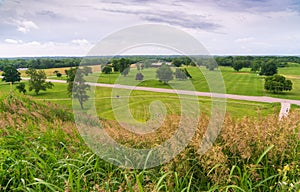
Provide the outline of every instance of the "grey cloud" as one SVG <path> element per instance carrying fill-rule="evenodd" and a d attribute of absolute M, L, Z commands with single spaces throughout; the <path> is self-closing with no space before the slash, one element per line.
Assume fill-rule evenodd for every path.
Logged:
<path fill-rule="evenodd" d="M 37 15 L 46 16 L 53 18 L 57 18 L 58 16 L 59 15 L 54 12 L 49 10 L 43 10 L 41 11 L 36 13 Z"/>
<path fill-rule="evenodd" d="M 214 1 L 216 5 L 229 11 L 233 11 L 256 12 L 272 12 L 285 11 L 289 9 L 294 9 L 298 6 L 294 1 L 290 0 L 225 0 L 214 0 Z"/>
<path fill-rule="evenodd" d="M 202 15 L 194 14 L 188 14 L 183 12 L 173 11 L 175 12 L 161 11 L 147 10 L 139 11 L 131 10 L 111 9 L 107 9 L 103 8 L 105 9 L 100 9 L 100 10 L 113 13 L 120 13 L 124 14 L 137 15 L 143 20 L 152 22 L 163 23 L 180 26 L 185 28 L 200 29 L 208 31 L 214 31 L 222 27 L 218 24 L 213 22 L 208 21 L 208 19 Z"/>

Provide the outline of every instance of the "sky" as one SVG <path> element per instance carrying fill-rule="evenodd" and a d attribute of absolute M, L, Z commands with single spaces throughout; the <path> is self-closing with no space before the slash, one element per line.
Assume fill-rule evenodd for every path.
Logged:
<path fill-rule="evenodd" d="M 294 0 L 187 0 L 183 1 L 177 0 L 128 0 L 124 1 L 114 0 L 38 0 L 0 0 L 0 57 L 60 56 L 84 56 L 88 54 L 89 50 L 107 36 L 125 28 L 145 24 L 160 24 L 174 27 L 187 33 L 195 38 L 213 55 L 300 55 L 300 0 Z M 151 52 L 140 49 L 130 51 L 131 54 L 160 54 L 159 49 Z"/>

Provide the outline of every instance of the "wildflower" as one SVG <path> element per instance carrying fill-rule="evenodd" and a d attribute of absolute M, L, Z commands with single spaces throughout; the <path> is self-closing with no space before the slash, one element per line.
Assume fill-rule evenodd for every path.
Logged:
<path fill-rule="evenodd" d="M 283 172 L 284 171 L 285 172 L 290 171 L 290 169 L 289 165 L 288 165 L 284 166 Z"/>

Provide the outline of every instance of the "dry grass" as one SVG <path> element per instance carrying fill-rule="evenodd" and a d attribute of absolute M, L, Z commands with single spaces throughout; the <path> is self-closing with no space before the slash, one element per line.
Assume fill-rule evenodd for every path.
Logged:
<path fill-rule="evenodd" d="M 90 180 L 89 184 L 78 179 L 76 186 L 73 180 L 66 180 L 63 187 L 68 191 L 73 191 L 74 187 L 82 185 L 93 186 L 85 190 L 108 191 L 110 185 L 115 185 L 114 191 L 139 190 L 140 184 L 145 191 L 172 191 L 181 190 L 191 184 L 194 189 L 205 189 L 205 185 L 220 186 L 237 185 L 245 190 L 262 191 L 273 189 L 280 191 L 286 191 L 282 184 L 284 182 L 295 185 L 299 185 L 299 181 L 300 169 L 299 159 L 300 155 L 299 147 L 300 141 L 299 131 L 300 127 L 300 111 L 296 109 L 291 112 L 288 118 L 279 121 L 277 115 L 272 115 L 256 119 L 246 117 L 237 120 L 226 115 L 222 130 L 213 146 L 203 155 L 198 154 L 199 145 L 210 119 L 203 114 L 197 125 L 196 133 L 186 148 L 170 162 L 153 169 L 140 171 L 134 171 L 126 169 L 114 168 L 109 164 L 95 159 L 95 165 L 87 158 L 85 162 L 87 167 L 82 167 L 90 169 L 89 164 L 100 173 L 107 174 L 103 179 L 93 175 L 98 181 Z M 55 105 L 35 102 L 26 97 L 18 98 L 13 96 L 0 101 L 0 134 L 3 138 L 11 133 L 10 131 L 15 130 L 19 133 L 29 133 L 37 137 L 36 142 L 40 136 L 50 134 L 44 141 L 46 146 L 53 136 L 53 132 L 63 132 L 60 137 L 69 137 L 65 141 L 73 144 L 67 148 L 73 153 L 67 153 L 67 155 L 74 154 L 78 155 L 78 161 L 74 159 L 74 164 L 81 162 L 80 147 L 75 144 L 82 145 L 74 120 L 67 114 L 72 114 Z M 171 137 L 177 130 L 180 119 L 179 115 L 169 115 L 157 131 L 147 134 L 136 134 L 125 129 L 115 121 L 103 120 L 104 129 L 98 129 L 96 121 L 86 116 L 79 122 L 89 123 L 81 133 L 91 134 L 96 137 L 105 132 L 117 141 L 122 144 L 137 148 L 147 148 L 159 145 Z M 274 176 L 274 180 L 261 188 L 252 188 L 257 183 Z M 62 150 L 60 142 L 55 143 L 51 142 L 56 150 Z M 61 153 L 63 158 L 60 162 L 67 162 L 65 154 Z M 269 146 L 275 146 L 262 157 Z M 188 132 L 183 132 L 179 135 L 183 138 Z M 55 164 L 54 156 L 50 158 L 55 168 Z M 74 166 L 73 174 L 80 170 Z M 60 174 L 65 174 L 63 166 Z M 158 182 L 166 175 L 161 184 Z M 226 190 L 221 186 L 218 191 Z M 180 186 L 176 186 L 176 182 L 181 182 Z M 48 181 L 59 181 L 52 178 Z M 254 185 L 248 188 L 248 183 Z M 157 186 L 164 186 L 159 190 Z M 51 164 L 44 164 L 51 167 Z M 79 179 L 82 175 L 77 175 Z M 55 184 L 60 186 L 59 182 Z M 117 187 L 115 183 L 119 183 Z"/>
<path fill-rule="evenodd" d="M 68 70 L 72 67 L 65 67 L 63 68 L 55 68 L 47 69 L 43 69 L 45 72 L 47 76 L 55 76 L 54 70 L 55 71 L 57 71 L 62 74 L 65 75 L 65 70 Z M 87 67 L 91 67 L 93 72 L 99 72 L 100 70 L 100 65 L 92 65 Z M 22 77 L 26 77 L 28 76 L 25 72 L 27 71 L 23 70 L 21 71 L 20 72 Z"/>

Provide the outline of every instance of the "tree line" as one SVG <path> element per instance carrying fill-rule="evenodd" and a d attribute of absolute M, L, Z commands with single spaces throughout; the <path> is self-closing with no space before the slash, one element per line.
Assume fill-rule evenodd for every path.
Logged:
<path fill-rule="evenodd" d="M 27 68 L 42 69 L 55 68 L 72 67 L 76 67 L 80 65 L 101 65 L 112 64 L 115 71 L 123 70 L 118 65 L 118 61 L 126 62 L 131 64 L 136 63 L 143 61 L 147 61 L 144 67 L 148 67 L 153 63 L 158 61 L 163 62 L 172 62 L 173 66 L 179 67 L 183 65 L 189 66 L 206 66 L 208 69 L 213 70 L 219 66 L 227 66 L 234 67 L 237 71 L 244 67 L 247 68 L 252 68 L 255 72 L 263 62 L 265 63 L 271 60 L 275 63 L 277 67 L 283 67 L 287 66 L 289 62 L 294 63 L 300 63 L 300 57 L 294 56 L 213 56 L 189 56 L 191 57 L 183 56 L 115 56 L 113 57 L 88 57 L 84 58 L 80 57 L 75 57 L 59 58 L 61 57 L 23 58 L 0 59 L 0 71 L 7 65 L 11 65 L 17 68 Z"/>

